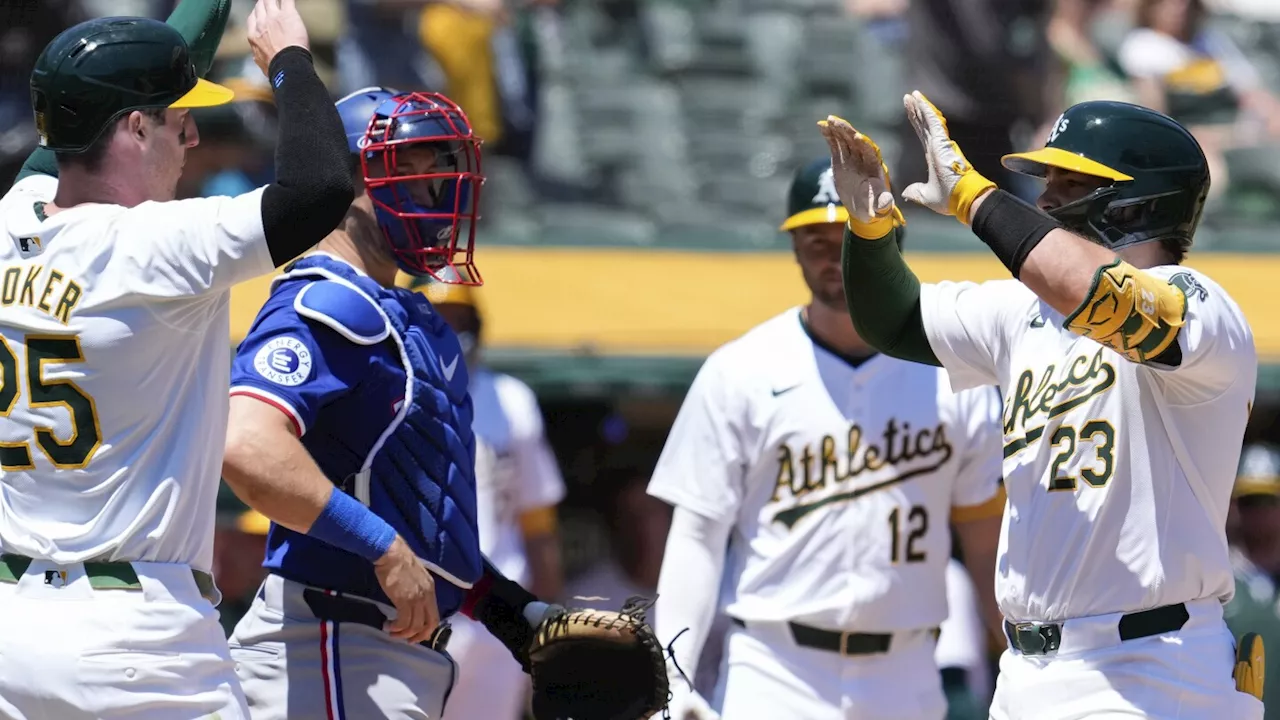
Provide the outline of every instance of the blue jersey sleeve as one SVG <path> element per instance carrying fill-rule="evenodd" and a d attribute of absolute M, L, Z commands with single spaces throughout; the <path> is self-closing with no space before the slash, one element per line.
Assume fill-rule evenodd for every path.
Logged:
<path fill-rule="evenodd" d="M 248 334 L 237 350 L 231 372 L 231 395 L 250 396 L 273 406 L 291 418 L 299 438 L 313 425 L 321 409 L 357 386 L 378 351 L 377 347 L 353 342 L 328 325 L 300 316 L 294 301 L 306 283 L 290 283 L 276 289 L 256 318 Z"/>

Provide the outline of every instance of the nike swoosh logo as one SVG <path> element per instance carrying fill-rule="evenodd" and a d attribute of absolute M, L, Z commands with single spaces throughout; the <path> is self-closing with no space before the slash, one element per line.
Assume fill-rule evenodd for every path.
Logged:
<path fill-rule="evenodd" d="M 836 494 L 809 504 L 794 506 L 776 514 L 772 520 L 782 523 L 787 529 L 791 529 L 804 517 L 818 509 L 834 503 L 851 501 L 871 493 L 886 489 L 920 475 L 934 472 L 949 460 L 953 453 L 943 453 L 938 462 L 906 471 L 897 476 L 878 483 Z"/>
<path fill-rule="evenodd" d="M 441 367 L 447 381 L 452 381 L 453 377 L 455 373 L 459 357 L 455 355 L 451 362 L 446 365 L 442 357 L 440 360 Z"/>
<path fill-rule="evenodd" d="M 773 397 L 778 397 L 799 387 L 801 384 L 798 384 L 780 389 L 773 389 L 772 392 Z"/>
<path fill-rule="evenodd" d="M 1031 320 L 1030 325 L 1031 328 L 1037 328 L 1045 326 L 1045 321 L 1043 317 L 1037 316 Z"/>

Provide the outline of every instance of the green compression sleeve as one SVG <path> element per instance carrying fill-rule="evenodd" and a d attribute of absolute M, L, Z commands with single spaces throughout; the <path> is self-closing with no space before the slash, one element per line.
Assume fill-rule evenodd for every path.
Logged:
<path fill-rule="evenodd" d="M 856 237 L 846 226 L 842 254 L 842 270 L 848 308 L 856 330 L 865 341 L 887 355 L 918 363 L 941 366 L 929 343 L 923 327 L 920 302 L 920 282 L 902 258 L 897 241 L 900 227 L 875 241 Z"/>
<path fill-rule="evenodd" d="M 204 78 L 211 69 L 228 20 L 231 0 L 182 0 L 165 22 L 182 34 L 188 45 L 198 76 Z M 15 182 L 36 174 L 40 174 L 57 177 L 58 173 L 54 152 L 40 146 L 33 151 L 15 178 Z"/>

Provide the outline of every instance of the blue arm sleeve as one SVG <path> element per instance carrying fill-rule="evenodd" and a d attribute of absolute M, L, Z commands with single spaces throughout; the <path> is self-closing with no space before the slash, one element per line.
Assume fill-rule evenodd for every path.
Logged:
<path fill-rule="evenodd" d="M 304 283 L 289 283 L 272 294 L 237 351 L 231 374 L 231 394 L 250 396 L 274 406 L 291 419 L 300 438 L 312 426 L 321 408 L 355 388 L 365 374 L 377 348 L 351 342 L 328 327 L 300 317 L 294 308 L 294 300 Z"/>

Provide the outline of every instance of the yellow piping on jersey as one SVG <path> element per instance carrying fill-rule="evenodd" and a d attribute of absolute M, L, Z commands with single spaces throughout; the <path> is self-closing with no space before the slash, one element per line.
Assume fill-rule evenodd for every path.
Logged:
<path fill-rule="evenodd" d="M 986 519 L 1003 515 L 1007 495 L 1002 483 L 996 494 L 986 502 L 970 506 L 953 506 L 950 515 L 950 521 L 957 523 L 962 523 Z"/>
<path fill-rule="evenodd" d="M 523 536 L 529 538 L 549 535 L 555 533 L 558 525 L 557 512 L 555 506 L 547 506 L 526 511 L 519 516 L 519 521 Z"/>
<path fill-rule="evenodd" d="M 1092 339 L 1135 362 L 1145 362 L 1160 355 L 1175 341 L 1180 327 L 1185 323 L 1186 295 L 1175 285 L 1142 271 L 1118 258 L 1114 263 L 1100 267 L 1082 304 L 1066 318 L 1066 327 L 1084 337 Z"/>

